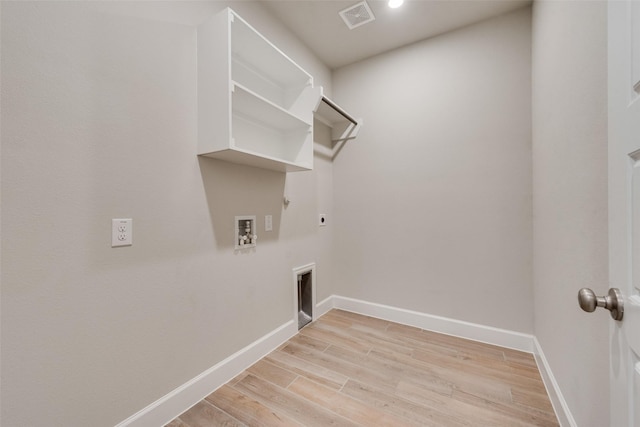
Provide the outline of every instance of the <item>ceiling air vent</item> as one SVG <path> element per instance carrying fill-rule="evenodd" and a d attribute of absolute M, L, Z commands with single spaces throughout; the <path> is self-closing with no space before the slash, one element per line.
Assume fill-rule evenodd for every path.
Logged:
<path fill-rule="evenodd" d="M 375 17 L 366 1 L 362 1 L 351 6 L 339 12 L 339 14 L 345 22 L 349 29 L 353 29 L 360 26 L 375 20 Z"/>

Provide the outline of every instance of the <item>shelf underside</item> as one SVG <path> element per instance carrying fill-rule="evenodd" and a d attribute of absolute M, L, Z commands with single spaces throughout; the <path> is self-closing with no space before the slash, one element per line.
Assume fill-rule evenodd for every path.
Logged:
<path fill-rule="evenodd" d="M 282 172 L 291 172 L 312 170 L 312 164 L 305 165 L 303 164 L 296 164 L 278 159 L 271 158 L 257 153 L 238 149 L 228 149 L 210 153 L 200 154 L 203 156 L 227 161 L 233 163 L 251 166 Z"/>

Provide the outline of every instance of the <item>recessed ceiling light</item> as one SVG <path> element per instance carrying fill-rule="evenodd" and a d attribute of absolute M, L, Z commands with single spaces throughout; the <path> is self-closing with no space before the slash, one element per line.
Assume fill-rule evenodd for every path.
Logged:
<path fill-rule="evenodd" d="M 389 0 L 388 2 L 388 6 L 391 8 L 397 8 L 401 6 L 404 2 L 404 0 Z"/>

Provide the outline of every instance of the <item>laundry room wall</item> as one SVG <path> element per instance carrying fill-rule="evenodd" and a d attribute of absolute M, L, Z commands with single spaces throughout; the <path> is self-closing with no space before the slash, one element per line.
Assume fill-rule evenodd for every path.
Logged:
<path fill-rule="evenodd" d="M 346 145 L 334 162 L 334 285 L 344 296 L 493 327 L 528 333 L 533 332 L 532 272 L 531 91 L 531 9 L 525 8 L 338 69 L 334 74 L 335 100 L 348 110 L 365 118 L 359 137 Z"/>
<path fill-rule="evenodd" d="M 331 163 L 317 158 L 314 171 L 287 175 L 196 156 L 197 126 L 196 24 L 229 5 L 315 77 L 331 94 L 330 72 L 259 4 L 252 2 L 153 2 L 2 2 L 2 302 L 2 424 L 9 426 L 71 425 L 112 427 L 293 318 L 294 302 L 292 268 L 316 261 L 318 287 L 331 279 L 329 233 L 322 233 L 316 224 L 319 210 L 331 214 Z M 259 244 L 254 252 L 234 253 L 233 222 L 235 215 L 258 215 Z M 111 218 L 133 218 L 133 246 L 111 249 Z M 266 214 L 274 215 L 274 232 L 262 231 Z M 285 193 L 292 202 L 286 209 L 282 203 Z"/>
<path fill-rule="evenodd" d="M 536 1 L 533 6 L 533 137 L 534 229 L 534 296 L 535 334 L 577 426 L 609 426 L 609 326 L 612 321 L 606 312 L 586 314 L 578 307 L 577 294 L 581 287 L 590 287 L 600 295 L 606 294 L 608 286 L 607 67 L 607 5 L 605 1 L 580 1 L 570 2 Z"/>

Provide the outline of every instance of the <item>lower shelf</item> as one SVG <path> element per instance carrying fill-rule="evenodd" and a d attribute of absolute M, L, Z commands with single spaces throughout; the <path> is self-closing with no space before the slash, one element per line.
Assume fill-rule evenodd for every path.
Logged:
<path fill-rule="evenodd" d="M 215 158 L 233 163 L 257 167 L 265 169 L 283 172 L 292 172 L 312 170 L 313 164 L 298 164 L 268 157 L 253 152 L 235 149 L 227 149 L 214 152 L 201 154 L 201 156 Z"/>

